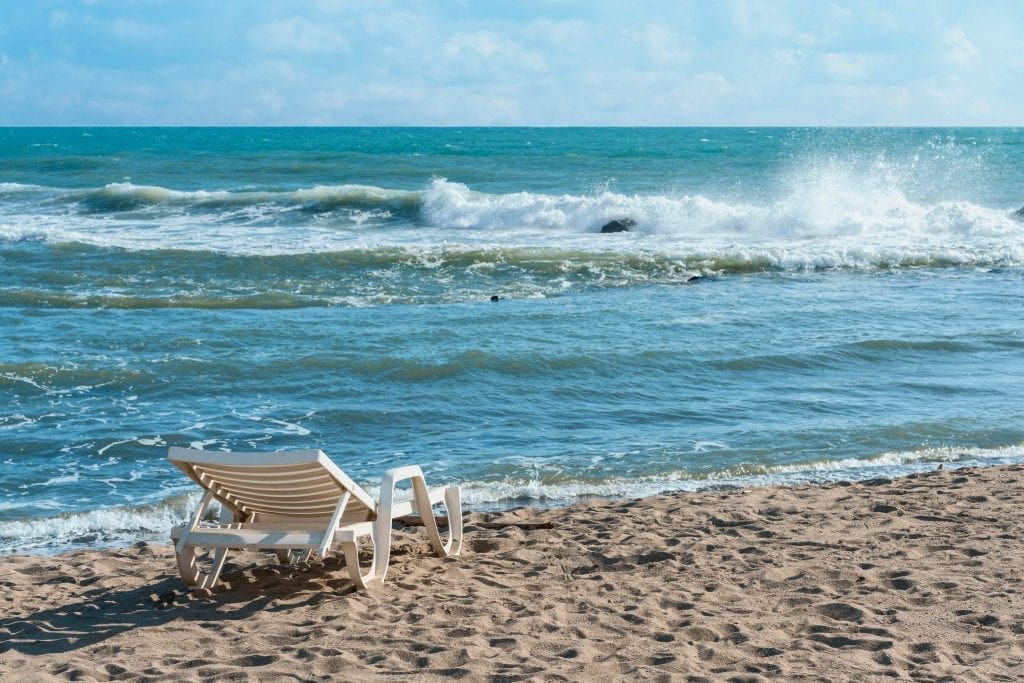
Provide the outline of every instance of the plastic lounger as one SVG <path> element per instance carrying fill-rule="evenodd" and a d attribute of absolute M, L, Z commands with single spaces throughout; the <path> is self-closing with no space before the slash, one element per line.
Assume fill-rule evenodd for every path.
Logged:
<path fill-rule="evenodd" d="M 383 582 L 388 569 L 393 518 L 417 513 L 421 518 L 435 552 L 442 557 L 457 556 L 461 550 L 462 532 L 460 489 L 456 486 L 428 489 L 419 466 L 393 468 L 384 473 L 379 503 L 356 484 L 320 450 L 310 450 L 252 453 L 244 452 L 217 452 L 171 447 L 167 458 L 206 491 L 202 501 L 186 525 L 172 528 L 171 538 L 175 545 L 179 571 L 185 583 L 198 588 L 210 588 L 216 585 L 229 548 L 274 549 L 282 563 L 290 560 L 295 552 L 325 556 L 334 546 L 340 546 L 350 576 L 359 589 Z M 443 542 L 431 508 L 440 502 L 445 504 L 448 517 L 448 540 Z M 365 536 L 373 546 L 373 560 L 365 573 L 358 561 L 358 542 Z M 223 506 L 219 523 L 202 522 L 212 501 L 216 500 Z M 214 551 L 208 572 L 200 572 L 198 547 Z M 411 479 L 413 497 L 396 499 L 396 483 Z"/>

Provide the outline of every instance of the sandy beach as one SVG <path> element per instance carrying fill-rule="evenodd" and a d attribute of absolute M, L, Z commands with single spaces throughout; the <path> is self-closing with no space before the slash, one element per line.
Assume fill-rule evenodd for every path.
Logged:
<path fill-rule="evenodd" d="M 886 679 L 1009 681 L 1024 678 L 1024 466 L 939 471 L 897 479 L 815 486 L 669 495 L 630 501 L 592 500 L 564 509 L 467 514 L 466 548 L 457 561 L 434 558 L 420 529 L 399 528 L 388 583 L 372 593 L 357 593 L 335 559 L 296 567 L 277 566 L 269 555 L 234 553 L 221 585 L 212 593 L 188 593 L 177 576 L 170 545 L 146 544 L 115 551 L 85 551 L 54 557 L 0 558 L 0 680 L 196 680 L 205 679 L 328 680 L 462 679 L 471 680 L 855 680 Z"/>

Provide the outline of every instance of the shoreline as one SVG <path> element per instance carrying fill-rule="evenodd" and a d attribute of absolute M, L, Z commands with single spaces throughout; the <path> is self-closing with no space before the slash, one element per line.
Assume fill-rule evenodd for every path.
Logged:
<path fill-rule="evenodd" d="M 802 469 L 783 474 L 754 475 L 746 474 L 717 476 L 706 479 L 679 480 L 676 487 L 657 480 L 648 488 L 607 492 L 590 490 L 552 496 L 545 485 L 544 497 L 528 496 L 497 501 L 467 502 L 467 483 L 462 481 L 464 510 L 493 515 L 524 508 L 546 511 L 557 511 L 579 504 L 622 501 L 676 495 L 695 495 L 705 493 L 723 493 L 758 489 L 831 486 L 843 483 L 857 483 L 881 478 L 899 479 L 940 469 L 952 470 L 1024 465 L 1024 461 L 1015 453 L 1022 452 L 1023 444 L 978 450 L 989 453 L 1012 451 L 1015 457 L 973 457 L 972 448 L 942 448 L 957 455 L 953 460 L 923 460 L 900 466 L 867 466 L 860 469 Z M 52 517 L 12 520 L 0 523 L 0 532 L 5 531 L 4 524 L 41 528 L 50 532 L 30 537 L 7 535 L 7 544 L 0 548 L 0 559 L 13 556 L 56 557 L 86 550 L 119 550 L 134 546 L 139 541 L 161 546 L 167 531 L 153 532 L 154 521 L 151 517 L 141 521 L 133 519 L 118 524 L 142 524 L 148 531 L 121 526 L 115 531 L 93 527 L 94 521 L 87 519 L 97 512 L 65 512 Z M 158 510 L 166 528 L 183 522 L 198 504 L 200 489 L 192 487 L 193 501 L 175 508 L 177 517 L 167 516 L 165 508 L 167 499 L 146 507 Z M 54 539 L 62 530 L 52 528 L 54 520 L 82 518 L 87 517 L 86 524 L 77 524 L 74 536 L 62 536 L 59 542 Z M 17 543 L 31 545 L 27 551 L 11 552 Z M 137 509 L 126 507 L 125 511 L 130 517 Z M 183 497 L 186 492 L 180 491 L 173 498 Z M 371 492 L 377 491 L 373 486 L 364 486 Z M 42 538 L 49 545 L 39 545 Z M 470 492 L 474 482 L 469 482 Z"/>
<path fill-rule="evenodd" d="M 712 492 L 670 493 L 634 500 L 590 499 L 567 507 L 467 514 L 464 554 L 456 561 L 434 558 L 420 529 L 396 530 L 388 581 L 372 593 L 355 593 L 338 559 L 285 568 L 256 553 L 231 553 L 221 586 L 211 592 L 188 593 L 178 577 L 171 545 L 142 542 L 118 550 L 80 550 L 57 556 L 1 556 L 0 680 L 31 673 L 41 679 L 198 679 L 214 677 L 389 680 L 418 676 L 474 680 L 695 678 L 705 680 L 765 678 L 851 680 L 887 678 L 1014 680 L 1024 664 L 1024 464 L 930 471 L 901 478 Z"/>

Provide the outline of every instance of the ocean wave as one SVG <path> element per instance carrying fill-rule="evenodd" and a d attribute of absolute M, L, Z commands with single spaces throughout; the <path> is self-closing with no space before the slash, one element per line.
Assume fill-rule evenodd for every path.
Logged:
<path fill-rule="evenodd" d="M 206 310 L 271 310 L 329 306 L 342 303 L 343 297 L 332 296 L 310 297 L 297 296 L 284 292 L 254 293 L 250 295 L 241 295 L 220 291 L 212 291 L 205 294 L 154 294 L 146 296 L 109 293 L 71 293 L 31 290 L 12 290 L 0 293 L 0 306 L 14 306 L 30 308 L 66 308 L 128 310 L 179 308 Z"/>
<path fill-rule="evenodd" d="M 713 196 L 702 193 L 625 194 L 606 190 L 588 194 L 546 194 L 526 191 L 494 194 L 476 191 L 464 184 L 436 176 L 422 189 L 410 190 L 355 184 L 323 185 L 287 190 L 184 190 L 122 182 L 91 189 L 65 190 L 12 183 L 0 184 L 0 195 L 37 195 L 39 205 L 54 202 L 65 208 L 78 207 L 87 215 L 165 208 L 198 215 L 230 211 L 220 218 L 239 218 L 238 209 L 261 207 L 288 212 L 378 212 L 381 217 L 399 217 L 410 225 L 459 232 L 494 233 L 503 237 L 542 235 L 560 236 L 596 233 L 611 220 L 628 218 L 636 222 L 631 237 L 662 236 L 682 239 L 784 244 L 827 237 L 849 246 L 851 238 L 908 244 L 922 239 L 1021 238 L 1024 224 L 1012 207 L 987 207 L 961 199 L 915 200 L 890 180 L 824 166 L 791 175 L 770 194 L 760 193 L 757 199 Z M 38 206 L 30 202 L 24 207 L 30 215 Z"/>
<path fill-rule="evenodd" d="M 881 476 L 892 477 L 933 470 L 939 465 L 952 468 L 1021 462 L 1024 458 L 1024 444 L 998 448 L 926 448 L 896 452 L 886 452 L 863 458 L 824 459 L 774 465 L 743 463 L 722 470 L 700 471 L 681 470 L 632 478 L 614 477 L 602 480 L 549 482 L 527 479 L 480 483 L 469 482 L 462 485 L 464 497 L 468 505 L 501 507 L 516 504 L 566 504 L 589 497 L 636 498 L 670 492 L 693 492 L 718 489 L 831 483 L 841 481 L 858 481 Z"/>
<path fill-rule="evenodd" d="M 871 478 L 900 476 L 933 470 L 939 465 L 952 468 L 1024 462 L 1024 444 L 997 448 L 925 448 L 908 451 L 880 453 L 866 458 L 829 459 L 774 465 L 742 464 L 721 470 L 698 472 L 682 470 L 643 476 L 549 482 L 533 479 L 508 479 L 500 481 L 465 481 L 460 483 L 465 506 L 471 510 L 495 510 L 521 505 L 559 506 L 589 498 L 636 498 L 672 492 L 693 492 L 779 485 L 783 486 L 866 480 Z M 174 494 L 162 501 L 138 507 L 114 506 L 95 511 L 65 514 L 38 519 L 0 522 L 0 555 L 19 553 L 51 554 L 84 547 L 124 547 L 140 540 L 164 540 L 172 526 L 183 523 L 197 504 L 200 495 L 194 491 Z M 368 485 L 367 491 L 375 496 L 377 488 Z"/>
<path fill-rule="evenodd" d="M 266 205 L 277 205 L 288 209 L 299 208 L 315 212 L 339 209 L 390 209 L 398 211 L 416 210 L 422 193 L 361 185 L 316 186 L 309 188 L 285 191 L 247 191 L 210 190 L 181 191 L 158 186 L 137 185 L 129 182 L 107 184 L 102 188 L 65 193 L 64 200 L 82 205 L 90 212 L 116 212 L 137 210 L 141 208 L 167 206 L 180 209 L 213 210 Z"/>
<path fill-rule="evenodd" d="M 11 195 L 22 193 L 37 192 L 46 188 L 36 185 L 7 182 L 0 182 L 0 196 Z"/>
<path fill-rule="evenodd" d="M 490 231 L 529 230 L 595 233 L 612 220 L 628 218 L 636 223 L 633 232 L 643 235 L 660 235 L 696 240 L 720 240 L 726 238 L 756 242 L 781 242 L 787 244 L 815 238 L 835 238 L 840 246 L 852 246 L 842 238 L 873 238 L 906 245 L 912 239 L 944 239 L 952 237 L 1022 237 L 1024 225 L 1010 210 L 988 208 L 965 201 L 914 202 L 897 188 L 859 184 L 850 178 L 823 181 L 810 178 L 787 189 L 780 197 L 759 203 L 712 198 L 704 195 L 628 195 L 606 191 L 592 195 L 548 195 L 525 192 L 497 195 L 475 192 L 465 185 L 438 178 L 433 180 L 423 195 L 421 216 L 429 226 Z"/>
<path fill-rule="evenodd" d="M 967 267 L 986 270 L 1024 265 L 1024 249 L 987 251 L 949 247 L 827 249 L 816 244 L 790 247 L 703 247 L 678 254 L 657 249 L 587 250 L 582 246 L 552 247 L 480 248 L 469 245 L 375 247 L 313 253 L 270 255 L 241 255 L 205 250 L 163 249 L 141 251 L 76 244 L 47 245 L 23 244 L 8 247 L 7 285 L 0 288 L 0 305 L 30 308 L 139 309 L 162 308 L 225 309 L 293 309 L 310 307 L 469 303 L 489 300 L 493 296 L 510 299 L 553 298 L 580 291 L 648 286 L 693 285 L 723 277 L 761 273 L 785 273 Z"/>
<path fill-rule="evenodd" d="M 0 245 L 39 242 L 45 242 L 59 244 L 74 241 L 65 230 L 54 226 L 44 227 L 18 226 L 6 224 L 0 224 Z"/>
<path fill-rule="evenodd" d="M 354 255 L 356 261 L 387 259 L 388 250 L 414 254 L 412 266 L 432 262 L 457 268 L 465 258 L 480 260 L 464 265 L 483 273 L 530 262 L 525 269 L 536 276 L 572 268 L 600 269 L 603 283 L 634 278 L 667 281 L 708 274 L 845 269 L 861 270 L 955 266 L 1010 267 L 1024 264 L 1024 222 L 1009 208 L 984 206 L 964 200 L 914 200 L 897 183 L 828 168 L 794 174 L 761 199 L 715 197 L 704 194 L 624 194 L 605 190 L 590 194 L 488 193 L 439 177 L 417 191 L 366 185 L 323 185 L 291 190 L 181 190 L 123 182 L 83 191 L 17 186 L 15 192 L 34 198 L 0 200 L 0 243 L 84 244 L 139 253 L 177 250 L 244 257 L 309 256 L 313 264 L 323 254 Z M 605 223 L 628 218 L 635 223 L 630 233 L 600 234 Z M 673 272 L 662 279 L 655 271 L 665 267 Z"/>
<path fill-rule="evenodd" d="M 159 503 L 140 507 L 112 506 L 89 512 L 63 514 L 45 518 L 0 522 L 0 555 L 21 554 L 53 554 L 81 548 L 108 547 L 125 547 L 140 540 L 167 539 L 171 526 L 183 523 L 200 498 L 195 494 L 179 494 Z"/>
<path fill-rule="evenodd" d="M 149 379 L 151 374 L 142 370 L 119 368 L 112 369 L 69 365 L 58 367 L 36 362 L 0 362 L 0 388 L 13 387 L 22 392 L 35 391 L 49 395 L 60 395 L 74 393 L 82 393 L 111 384 L 128 385 Z"/>

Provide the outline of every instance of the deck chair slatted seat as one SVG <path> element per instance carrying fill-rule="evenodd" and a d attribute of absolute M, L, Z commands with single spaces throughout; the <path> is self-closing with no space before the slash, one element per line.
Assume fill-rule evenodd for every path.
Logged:
<path fill-rule="evenodd" d="M 456 486 L 428 489 L 420 468 L 415 465 L 391 469 L 384 473 L 379 501 L 370 496 L 319 450 L 268 452 L 218 452 L 171 447 L 167 458 L 206 492 L 188 524 L 171 529 L 179 571 L 185 583 L 198 588 L 212 588 L 217 582 L 230 548 L 273 549 L 283 563 L 300 554 L 316 553 L 322 557 L 339 547 L 353 582 L 362 589 L 383 582 L 389 566 L 392 519 L 418 513 L 438 557 L 456 556 L 461 552 L 462 526 L 460 490 Z M 369 568 L 363 571 L 358 560 L 358 545 L 361 538 L 369 538 L 374 554 Z M 432 508 L 442 502 L 447 510 L 448 540 L 442 539 Z M 221 504 L 221 518 L 215 523 L 203 521 L 208 509 L 215 500 Z M 412 484 L 412 498 L 397 498 L 397 483 L 408 479 Z M 199 548 L 213 551 L 208 571 L 200 571 Z"/>

